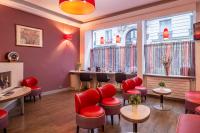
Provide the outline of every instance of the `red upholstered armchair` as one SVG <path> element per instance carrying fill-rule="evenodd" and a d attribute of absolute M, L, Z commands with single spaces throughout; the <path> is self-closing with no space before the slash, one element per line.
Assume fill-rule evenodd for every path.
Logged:
<path fill-rule="evenodd" d="M 185 95 L 185 113 L 192 112 L 194 113 L 195 112 L 195 108 L 199 106 L 200 106 L 200 91 L 189 91 L 191 92 L 186 92 Z"/>
<path fill-rule="evenodd" d="M 100 106 L 98 104 L 100 100 L 100 96 L 97 90 L 93 89 L 89 89 L 85 91 L 80 93 L 75 94 L 75 101 L 76 117 L 77 129 L 77 133 L 79 133 L 79 128 L 90 129 L 92 133 L 94 133 L 94 129 L 97 128 L 102 127 L 103 131 L 104 130 L 105 118 L 105 113 L 104 109 Z"/>
<path fill-rule="evenodd" d="M 101 102 L 100 103 L 103 108 L 104 108 L 106 115 L 110 115 L 111 117 L 111 122 L 113 126 L 113 115 L 118 115 L 120 120 L 120 115 L 121 101 L 117 98 L 115 97 L 116 93 L 117 92 L 115 87 L 113 87 L 115 86 L 111 84 L 107 84 L 97 89 L 100 94 L 101 98 Z"/>
<path fill-rule="evenodd" d="M 135 89 L 135 83 L 132 79 L 128 79 L 122 82 L 122 94 L 124 101 L 124 106 L 126 101 L 127 100 L 128 100 L 131 95 L 141 95 L 141 92 Z"/>
<path fill-rule="evenodd" d="M 199 115 L 189 114 L 182 114 L 184 115 L 180 115 L 178 121 L 176 131 L 176 133 L 199 133 L 200 131 L 200 117 Z"/>
<path fill-rule="evenodd" d="M 143 81 L 140 77 L 136 76 L 138 77 L 134 77 L 133 80 L 135 83 L 135 89 L 141 92 L 142 99 L 144 97 L 146 101 L 147 92 L 147 88 L 143 86 L 142 85 Z"/>
<path fill-rule="evenodd" d="M 42 92 L 41 88 L 37 86 L 38 84 L 38 80 L 34 77 L 27 77 L 29 78 L 25 78 L 22 82 L 22 85 L 25 86 L 32 88 L 31 89 L 31 93 L 29 94 L 30 98 L 31 101 L 32 97 L 34 98 L 34 103 L 36 99 L 36 95 L 37 97 L 38 95 L 41 100 L 41 92 Z"/>

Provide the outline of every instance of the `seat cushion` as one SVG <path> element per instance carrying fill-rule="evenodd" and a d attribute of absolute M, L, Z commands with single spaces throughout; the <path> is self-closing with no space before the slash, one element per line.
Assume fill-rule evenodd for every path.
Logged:
<path fill-rule="evenodd" d="M 177 127 L 176 133 L 199 133 L 200 131 L 200 117 L 199 115 L 187 114 L 183 114 L 185 115 L 180 115 L 179 118 L 178 122 Z"/>
<path fill-rule="evenodd" d="M 200 104 L 200 92 L 198 91 L 190 91 L 192 92 L 187 92 L 185 95 L 185 99 L 190 102 L 198 104 Z"/>
<path fill-rule="evenodd" d="M 40 90 L 41 88 L 37 86 L 32 86 L 31 89 L 34 90 Z"/>
<path fill-rule="evenodd" d="M 81 109 L 80 111 L 80 115 L 82 115 L 86 117 L 97 117 L 101 116 L 105 113 L 103 108 L 97 105 L 93 105 L 95 106 L 89 106 Z"/>
<path fill-rule="evenodd" d="M 120 100 L 118 98 L 112 97 L 110 98 L 104 98 L 101 102 L 102 105 L 109 106 L 113 106 L 121 104 Z"/>
<path fill-rule="evenodd" d="M 0 109 L 0 119 L 1 119 L 7 116 L 8 114 L 8 112 L 6 110 Z"/>
<path fill-rule="evenodd" d="M 126 93 L 135 95 L 140 94 L 141 94 L 140 91 L 133 89 L 129 89 L 131 90 L 127 90 Z"/>
<path fill-rule="evenodd" d="M 143 91 L 147 90 L 147 88 L 143 86 L 136 86 L 135 89 Z"/>

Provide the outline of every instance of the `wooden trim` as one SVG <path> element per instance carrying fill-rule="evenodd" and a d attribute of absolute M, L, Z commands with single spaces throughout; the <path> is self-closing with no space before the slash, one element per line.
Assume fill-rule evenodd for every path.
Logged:
<path fill-rule="evenodd" d="M 185 79 L 191 79 L 195 80 L 197 78 L 194 76 L 185 76 L 171 75 L 167 76 L 165 75 L 151 74 L 144 74 L 143 73 L 144 77 L 155 77 L 168 78 L 172 78 Z"/>
<path fill-rule="evenodd" d="M 163 4 L 164 4 L 168 3 L 173 2 L 178 0 L 162 0 L 148 4 L 140 6 L 134 7 L 120 11 L 116 12 L 101 16 L 94 18 L 86 20 L 88 21 L 83 21 L 81 22 L 86 23 L 99 20 L 104 19 L 111 17 L 117 16 L 123 14 L 124 14 L 135 11 L 141 10 L 147 8 L 154 7 L 152 6 L 157 6 Z"/>

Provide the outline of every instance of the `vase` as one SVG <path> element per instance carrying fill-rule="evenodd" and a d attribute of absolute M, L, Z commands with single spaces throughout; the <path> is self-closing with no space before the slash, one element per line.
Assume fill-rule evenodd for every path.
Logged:
<path fill-rule="evenodd" d="M 165 65 L 165 73 L 167 77 L 169 74 L 170 68 L 171 67 L 167 65 L 166 67 Z"/>

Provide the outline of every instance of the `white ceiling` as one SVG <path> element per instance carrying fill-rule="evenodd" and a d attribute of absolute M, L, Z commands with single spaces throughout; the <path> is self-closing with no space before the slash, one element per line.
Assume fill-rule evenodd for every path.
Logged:
<path fill-rule="evenodd" d="M 59 0 L 14 0 L 16 1 L 14 2 L 19 1 L 22 3 L 27 4 L 30 6 L 34 5 L 33 7 L 35 8 L 48 10 L 52 12 L 52 11 L 58 14 L 73 18 L 74 19 L 84 22 L 95 18 L 121 11 L 132 8 L 140 6 L 145 5 L 156 2 L 160 1 L 162 0 L 96 0 L 96 11 L 89 15 L 73 15 L 67 14 L 63 12 L 59 9 Z"/>

